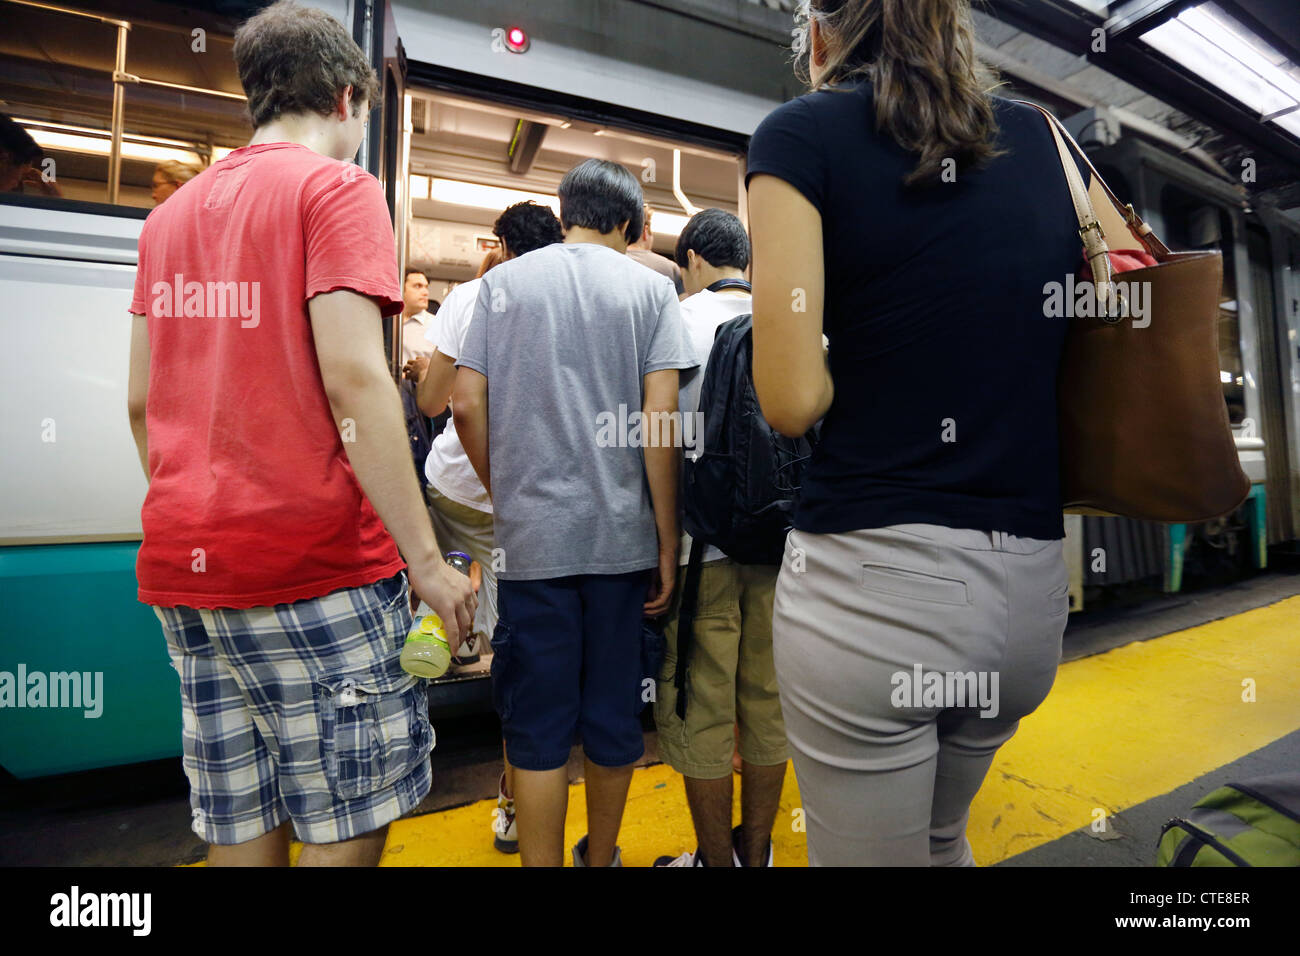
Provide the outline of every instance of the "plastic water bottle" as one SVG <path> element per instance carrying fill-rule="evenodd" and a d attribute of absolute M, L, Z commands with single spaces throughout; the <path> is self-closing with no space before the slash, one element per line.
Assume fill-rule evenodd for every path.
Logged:
<path fill-rule="evenodd" d="M 442 676 L 448 668 L 451 656 L 449 644 L 443 623 L 439 616 L 431 613 L 423 616 L 407 636 L 400 658 L 401 667 L 407 673 L 419 678 L 432 679 Z"/>
<path fill-rule="evenodd" d="M 450 551 L 445 554 L 445 562 L 468 577 L 472 577 L 471 570 L 474 562 L 468 554 L 458 551 Z"/>
<path fill-rule="evenodd" d="M 429 679 L 441 677 L 448 669 L 451 658 L 450 648 L 444 624 L 439 615 L 430 612 L 419 619 L 407 636 L 400 659 L 402 669 L 415 677 Z M 471 576 L 472 559 L 462 552 L 452 551 L 445 555 L 445 561 L 462 573 Z"/>

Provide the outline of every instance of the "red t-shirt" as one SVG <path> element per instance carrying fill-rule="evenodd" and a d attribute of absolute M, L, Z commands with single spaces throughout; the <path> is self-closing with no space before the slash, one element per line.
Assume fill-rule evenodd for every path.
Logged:
<path fill-rule="evenodd" d="M 148 452 L 151 480 L 142 511 L 143 539 L 136 564 L 140 600 L 151 605 L 244 608 L 296 601 L 390 577 L 404 566 L 395 544 L 364 494 L 349 463 L 343 438 L 325 395 L 306 304 L 311 297 L 344 288 L 374 298 L 386 316 L 402 308 L 393 230 L 378 180 L 351 163 L 338 162 L 297 144 L 277 143 L 239 148 L 185 185 L 148 217 L 141 234 L 135 291 L 130 312 L 147 315 L 151 355 L 147 404 Z"/>

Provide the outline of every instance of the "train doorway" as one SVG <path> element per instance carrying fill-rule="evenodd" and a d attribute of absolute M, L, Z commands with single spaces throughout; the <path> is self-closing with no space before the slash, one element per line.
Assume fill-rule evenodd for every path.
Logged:
<path fill-rule="evenodd" d="M 668 119 L 639 117 L 630 121 L 566 103 L 540 90 L 531 102 L 495 97 L 457 83 L 421 84 L 414 78 L 419 68 L 413 64 L 406 92 L 406 136 L 401 152 L 406 155 L 405 214 L 399 213 L 398 236 L 405 267 L 422 269 L 427 278 L 430 313 L 456 286 L 481 274 L 492 262 L 500 243 L 491 230 L 496 219 L 511 204 L 532 199 L 559 212 L 556 189 L 567 170 L 593 156 L 621 163 L 639 178 L 651 214 L 652 250 L 672 260 L 678 235 L 694 211 L 715 206 L 743 216 L 743 144 L 722 134 L 713 140 L 672 130 Z M 487 709 L 490 658 L 484 657 L 430 684 L 430 706 L 434 716 Z M 406 323 L 404 336 L 419 335 L 418 325 Z M 438 328 L 426 319 L 426 328 Z"/>

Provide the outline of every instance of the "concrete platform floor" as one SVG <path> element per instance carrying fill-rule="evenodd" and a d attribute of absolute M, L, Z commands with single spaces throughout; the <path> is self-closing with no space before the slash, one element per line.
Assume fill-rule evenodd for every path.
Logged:
<path fill-rule="evenodd" d="M 973 807 L 969 834 L 980 865 L 1150 866 L 1161 825 L 1210 790 L 1231 779 L 1300 768 L 1300 577 L 1268 574 L 1216 591 L 1154 599 L 1136 608 L 1077 616 L 1066 636 L 1066 661 L 1047 700 L 1000 752 Z M 202 861 L 205 848 L 190 831 L 186 783 L 177 761 L 162 762 L 19 784 L 8 780 L 0 796 L 0 865 L 172 865 Z M 434 790 L 414 813 L 392 825 L 383 865 L 516 866 L 519 859 L 493 850 L 491 827 L 500 757 L 495 720 L 489 716 L 437 721 L 440 744 L 434 755 Z M 647 732 L 645 765 L 636 772 L 620 839 L 626 866 L 648 866 L 657 856 L 695 848 L 681 778 L 656 760 L 654 732 Z M 777 866 L 806 863 L 797 780 L 789 772 L 773 837 Z M 576 749 L 570 764 L 569 844 L 585 832 L 581 753 Z M 1099 831 L 1091 825 L 1101 816 L 1107 825 Z"/>

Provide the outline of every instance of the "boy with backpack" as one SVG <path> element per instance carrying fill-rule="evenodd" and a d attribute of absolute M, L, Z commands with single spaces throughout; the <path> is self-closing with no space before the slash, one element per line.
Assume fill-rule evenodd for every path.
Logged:
<path fill-rule="evenodd" d="M 681 575 L 665 634 L 667 649 L 654 703 L 660 756 L 683 776 L 698 841 L 696 850 L 677 857 L 660 857 L 655 866 L 772 866 L 771 835 L 789 755 L 775 677 L 771 625 L 778 564 L 738 563 L 714 546 L 694 541 L 695 557 L 690 536 L 683 533 Z M 695 214 L 679 236 L 675 254 L 688 295 L 680 306 L 686 329 L 706 367 L 682 389 L 682 415 L 699 408 L 705 416 L 703 455 L 721 452 L 710 440 L 720 427 L 720 411 L 717 398 L 705 409 L 700 404 L 703 379 L 725 384 L 733 370 L 708 366 L 718 327 L 752 311 L 750 288 L 744 276 L 751 254 L 745 227 L 734 215 L 717 208 Z M 734 725 L 739 725 L 742 824 L 732 828 Z M 728 362 L 736 353 L 725 349 L 711 360 Z M 744 380 L 748 377 L 747 352 L 743 352 Z"/>
<path fill-rule="evenodd" d="M 558 189 L 565 240 L 511 259 L 486 273 L 460 353 L 452 407 L 457 434 L 493 505 L 495 542 L 504 561 L 498 570 L 498 622 L 491 642 L 493 693 L 513 774 L 519 850 L 524 866 L 561 866 L 571 746 L 580 734 L 585 755 L 588 833 L 573 850 L 574 866 L 621 866 L 617 837 L 634 763 L 645 752 L 639 716 L 647 674 L 643 617 L 666 613 L 675 582 L 679 542 L 677 485 L 681 456 L 672 434 L 640 426 L 676 418 L 679 371 L 698 364 L 682 326 L 673 283 L 624 255 L 629 240 L 641 234 L 643 192 L 635 176 L 617 163 L 591 159 L 568 171 Z M 632 409 L 626 430 L 609 428 L 609 418 Z"/>

